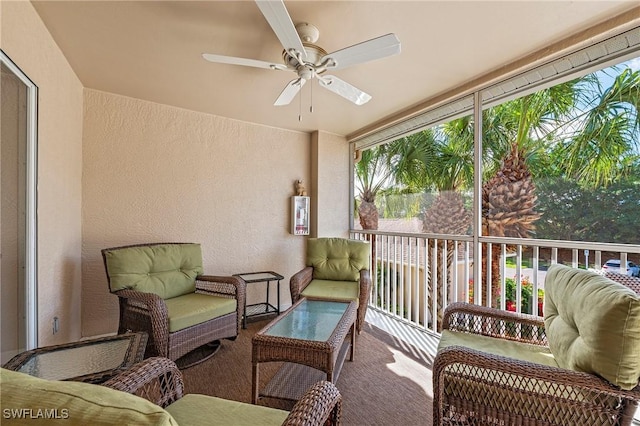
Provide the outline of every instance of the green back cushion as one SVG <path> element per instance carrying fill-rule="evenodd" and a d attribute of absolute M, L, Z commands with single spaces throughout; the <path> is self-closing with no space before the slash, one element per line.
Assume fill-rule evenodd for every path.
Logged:
<path fill-rule="evenodd" d="M 110 281 L 111 291 L 130 289 L 156 294 L 164 299 L 172 298 L 195 291 L 195 278 L 203 273 L 201 249 L 200 244 L 158 244 L 145 246 L 121 248 L 104 251 L 105 264 Z"/>
<path fill-rule="evenodd" d="M 314 267 L 313 276 L 314 279 L 345 281 L 358 281 L 361 269 L 368 269 L 369 265 L 370 246 L 368 242 L 338 238 L 309 238 L 308 243 L 306 265 Z"/>
<path fill-rule="evenodd" d="M 194 394 L 188 394 L 166 408 L 180 425 L 229 425 L 238 426 L 275 425 L 279 426 L 283 424 L 289 413 L 282 410 L 209 396 Z"/>
<path fill-rule="evenodd" d="M 593 272 L 572 268 L 562 265 L 552 265 L 548 270 L 545 281 L 545 301 L 544 308 L 546 332 L 550 348 L 560 367 L 596 374 L 625 390 L 631 389 L 637 385 L 640 378 L 640 296 L 628 288 Z"/>
<path fill-rule="evenodd" d="M 81 425 L 178 425 L 171 415 L 160 407 L 142 398 L 102 386 L 80 382 L 62 381 L 51 381 L 33 377 L 23 373 L 0 369 L 0 403 L 2 414 L 2 424 L 13 425 L 56 424 L 68 426 Z"/>

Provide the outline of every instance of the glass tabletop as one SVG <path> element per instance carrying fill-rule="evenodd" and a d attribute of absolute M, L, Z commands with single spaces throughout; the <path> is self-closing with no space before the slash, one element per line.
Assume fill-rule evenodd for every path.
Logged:
<path fill-rule="evenodd" d="M 283 279 L 283 276 L 274 272 L 270 271 L 265 271 L 263 272 L 254 272 L 235 274 L 234 275 L 239 277 L 248 282 L 255 282 L 264 281 L 279 280 Z"/>
<path fill-rule="evenodd" d="M 62 380 L 101 372 L 119 368 L 124 362 L 131 342 L 128 338 L 124 340 L 113 340 L 36 354 L 23 364 L 18 371 L 34 376 L 51 380 Z"/>
<path fill-rule="evenodd" d="M 327 341 L 337 326 L 349 305 L 349 302 L 343 302 L 312 300 L 304 299 L 299 305 L 284 315 L 270 328 L 264 334 L 270 336 L 291 338 L 304 340 L 323 341 Z"/>

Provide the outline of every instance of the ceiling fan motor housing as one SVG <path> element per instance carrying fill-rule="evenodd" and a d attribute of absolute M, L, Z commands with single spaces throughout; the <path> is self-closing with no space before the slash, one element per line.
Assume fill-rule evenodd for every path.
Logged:
<path fill-rule="evenodd" d="M 284 62 L 288 67 L 295 69 L 300 65 L 308 64 L 319 65 L 320 61 L 327 53 L 324 49 L 316 45 L 309 43 L 304 42 L 303 44 L 307 58 L 303 63 L 296 57 L 286 50 L 283 50 L 282 54 Z"/>

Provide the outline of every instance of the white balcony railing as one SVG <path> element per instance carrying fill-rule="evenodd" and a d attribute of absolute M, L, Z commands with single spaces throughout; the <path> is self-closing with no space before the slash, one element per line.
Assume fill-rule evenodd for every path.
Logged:
<path fill-rule="evenodd" d="M 629 256 L 637 257 L 640 253 L 640 245 L 630 245 L 512 238 L 480 237 L 474 245 L 474 237 L 437 234 L 419 234 L 364 230 L 350 230 L 352 238 L 370 241 L 374 252 L 371 273 L 373 283 L 370 301 L 370 306 L 406 323 L 438 335 L 442 311 L 448 304 L 458 301 L 470 301 L 474 303 L 542 316 L 542 298 L 547 265 L 560 262 L 578 268 L 601 269 L 604 262 L 611 258 L 620 259 L 623 270 Z M 487 268 L 475 268 L 484 276 L 482 280 L 474 278 L 474 250 L 481 254 L 477 259 L 486 259 Z M 509 291 L 511 298 L 501 297 Z M 492 286 L 484 284 L 493 282 Z"/>

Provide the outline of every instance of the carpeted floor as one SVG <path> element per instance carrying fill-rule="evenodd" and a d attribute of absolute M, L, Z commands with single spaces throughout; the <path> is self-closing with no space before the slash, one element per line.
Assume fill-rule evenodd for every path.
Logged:
<path fill-rule="evenodd" d="M 354 362 L 346 361 L 336 384 L 343 397 L 343 424 L 347 426 L 394 425 L 432 425 L 432 391 L 431 356 L 366 323 L 361 334 L 357 336 Z M 248 324 L 235 341 L 224 340 L 220 349 L 214 357 L 196 366 L 183 370 L 186 392 L 205 394 L 249 403 L 251 399 L 251 337 L 269 321 L 261 321 Z M 260 365 L 261 387 L 277 370 L 280 363 L 266 363 Z M 265 405 L 272 405 L 272 401 L 261 401 Z"/>

